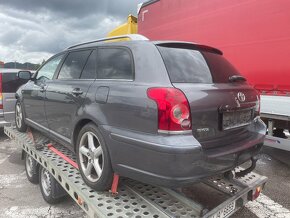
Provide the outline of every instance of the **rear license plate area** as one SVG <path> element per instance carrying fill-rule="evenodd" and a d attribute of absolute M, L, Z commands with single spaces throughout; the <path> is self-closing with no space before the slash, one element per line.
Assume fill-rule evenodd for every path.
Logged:
<path fill-rule="evenodd" d="M 253 116 L 253 110 L 239 110 L 241 111 L 237 111 L 223 112 L 222 117 L 222 129 L 225 130 L 226 130 L 243 126 L 250 124 L 252 120 Z"/>

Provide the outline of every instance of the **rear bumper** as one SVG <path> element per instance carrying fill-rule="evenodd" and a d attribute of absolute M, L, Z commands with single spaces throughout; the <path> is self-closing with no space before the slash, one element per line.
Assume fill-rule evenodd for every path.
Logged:
<path fill-rule="evenodd" d="M 203 150 L 200 144 L 191 134 L 187 135 L 174 135 L 170 136 L 166 135 L 147 135 L 121 130 L 106 126 L 102 126 L 102 132 L 109 148 L 113 168 L 115 172 L 123 176 L 138 180 L 146 183 L 150 183 L 162 186 L 175 187 L 186 185 L 192 183 L 209 176 L 218 174 L 232 169 L 248 160 L 259 152 L 263 143 L 266 129 L 264 124 L 260 120 L 255 123 L 253 135 L 248 141 L 239 144 L 231 145 L 231 148 L 222 146 L 218 149 L 212 150 Z"/>

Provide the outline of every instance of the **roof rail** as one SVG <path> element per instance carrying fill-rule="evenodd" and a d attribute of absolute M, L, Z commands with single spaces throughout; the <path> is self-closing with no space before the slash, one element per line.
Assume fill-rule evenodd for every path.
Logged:
<path fill-rule="evenodd" d="M 133 41 L 142 40 L 149 40 L 148 38 L 140 34 L 126 34 L 128 35 L 123 35 L 111 37 L 102 38 L 97 40 L 86 42 L 74 45 L 67 48 L 68 49 L 69 49 L 79 46 L 88 44 L 98 42 L 108 41 L 118 39 L 124 39 L 128 38 Z"/>

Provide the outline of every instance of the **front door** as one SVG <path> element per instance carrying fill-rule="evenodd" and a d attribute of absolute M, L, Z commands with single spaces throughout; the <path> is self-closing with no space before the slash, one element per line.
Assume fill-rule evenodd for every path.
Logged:
<path fill-rule="evenodd" d="M 52 79 L 57 68 L 63 57 L 63 55 L 59 55 L 54 57 L 47 62 L 41 68 L 36 74 L 36 79 L 29 81 L 22 93 L 24 101 L 25 116 L 27 120 L 34 125 L 44 129 L 48 127 L 45 114 L 44 106 L 44 102 L 45 94 L 47 87 L 47 82 Z"/>

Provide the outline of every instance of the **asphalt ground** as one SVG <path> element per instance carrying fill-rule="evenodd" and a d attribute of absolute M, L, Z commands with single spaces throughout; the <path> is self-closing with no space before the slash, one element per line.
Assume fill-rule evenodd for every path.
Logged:
<path fill-rule="evenodd" d="M 86 217 L 84 213 L 74 201 L 68 196 L 65 201 L 56 205 L 50 205 L 45 202 L 42 197 L 38 185 L 31 184 L 26 178 L 24 166 L 24 162 L 21 158 L 21 149 L 3 133 L 3 129 L 0 129 L 0 217 L 3 218 L 31 218 L 46 217 L 50 218 L 59 217 L 64 217 L 77 218 Z M 290 152 L 283 151 L 278 149 L 264 147 L 262 151 L 255 171 L 260 174 L 267 176 L 269 179 L 263 194 L 257 201 L 248 203 L 244 208 L 235 213 L 232 217 L 245 217 L 249 218 L 260 217 L 290 217 L 290 183 L 289 179 L 290 175 Z"/>

